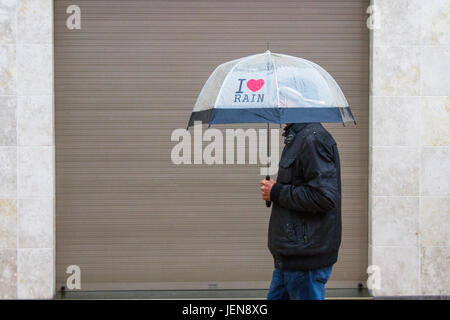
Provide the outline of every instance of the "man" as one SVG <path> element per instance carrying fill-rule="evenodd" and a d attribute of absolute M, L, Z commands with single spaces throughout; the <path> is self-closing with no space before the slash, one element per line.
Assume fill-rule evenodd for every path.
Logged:
<path fill-rule="evenodd" d="M 277 180 L 264 180 L 260 182 L 263 200 L 272 201 L 273 205 L 269 224 L 268 247 L 274 259 L 275 268 L 267 299 L 308 299 L 321 300 L 325 298 L 325 285 L 330 276 L 333 264 L 337 261 L 339 247 L 341 240 L 341 188 L 339 155 L 336 143 L 330 133 L 319 123 L 287 124 L 284 130 L 285 144 L 280 160 Z"/>

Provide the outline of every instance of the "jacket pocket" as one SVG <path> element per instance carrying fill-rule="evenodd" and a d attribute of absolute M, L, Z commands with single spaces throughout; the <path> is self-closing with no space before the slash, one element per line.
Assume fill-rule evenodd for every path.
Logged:
<path fill-rule="evenodd" d="M 297 234 L 296 225 L 293 223 L 286 223 L 285 226 L 285 233 L 287 238 L 291 241 L 296 242 L 297 240 Z"/>
<path fill-rule="evenodd" d="M 277 181 L 281 183 L 291 183 L 293 178 L 293 171 L 294 163 L 296 159 L 295 157 L 289 158 L 285 158 L 280 159 L 279 165 L 279 169 L 278 174 Z"/>
<path fill-rule="evenodd" d="M 288 168 L 292 165 L 296 158 L 294 157 L 290 157 L 292 158 L 285 157 L 280 160 L 279 165 L 282 168 Z"/>

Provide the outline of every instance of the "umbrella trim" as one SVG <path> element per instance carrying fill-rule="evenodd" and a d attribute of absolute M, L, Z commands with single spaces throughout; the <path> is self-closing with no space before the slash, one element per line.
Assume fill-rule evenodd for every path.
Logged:
<path fill-rule="evenodd" d="M 192 112 L 189 120 L 187 128 L 188 128 L 194 124 L 194 121 L 200 121 L 203 123 L 208 123 L 209 125 L 212 115 L 212 113 L 214 109 L 209 109 L 205 110 L 193 112 Z"/>
<path fill-rule="evenodd" d="M 337 123 L 343 123 L 342 114 L 346 112 L 352 117 L 345 121 L 354 121 L 354 119 L 349 106 L 341 108 L 340 107 L 286 108 L 222 108 L 210 109 L 196 112 L 192 112 L 189 122 L 188 127 L 192 126 L 195 121 L 201 121 L 202 123 L 215 124 L 248 123 L 275 123 L 279 124 L 288 123 L 326 122 Z"/>
<path fill-rule="evenodd" d="M 354 121 L 353 117 L 344 121 L 342 114 L 346 112 L 351 115 L 350 107 L 349 106 L 345 107 L 324 107 L 316 108 L 318 107 L 306 108 L 280 108 L 281 112 L 281 123 L 304 123 L 311 122 L 334 123 L 343 123 L 347 121 Z"/>

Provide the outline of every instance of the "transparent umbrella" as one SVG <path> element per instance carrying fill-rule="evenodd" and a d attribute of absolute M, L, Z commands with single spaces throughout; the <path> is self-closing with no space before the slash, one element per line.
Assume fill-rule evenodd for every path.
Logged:
<path fill-rule="evenodd" d="M 266 123 L 269 131 L 269 123 L 281 124 L 286 123 L 327 122 L 344 123 L 348 121 L 355 121 L 347 101 L 339 86 L 330 74 L 320 66 L 308 60 L 283 54 L 273 53 L 268 50 L 264 53 L 253 55 L 228 62 L 218 66 L 207 80 L 197 99 L 188 123 L 188 129 L 196 121 L 212 124 L 249 123 Z M 271 206 L 269 201 L 266 206 Z"/>

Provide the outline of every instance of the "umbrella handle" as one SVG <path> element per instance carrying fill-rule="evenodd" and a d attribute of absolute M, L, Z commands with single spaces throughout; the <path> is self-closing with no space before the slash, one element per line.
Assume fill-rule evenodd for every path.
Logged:
<path fill-rule="evenodd" d="M 271 203 L 273 202 L 270 201 L 266 201 L 266 206 L 267 208 L 271 207 Z M 270 176 L 268 174 L 265 179 L 266 180 L 270 180 Z"/>

